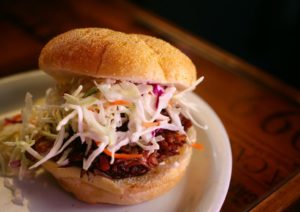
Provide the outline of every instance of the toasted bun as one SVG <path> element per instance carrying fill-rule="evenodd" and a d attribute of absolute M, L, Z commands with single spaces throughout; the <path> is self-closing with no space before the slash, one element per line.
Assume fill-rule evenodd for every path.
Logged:
<path fill-rule="evenodd" d="M 55 177 L 60 185 L 67 191 L 75 195 L 78 199 L 88 203 L 105 203 L 121 205 L 128 205 L 140 203 L 154 198 L 168 191 L 177 184 L 183 175 L 188 164 L 192 153 L 191 147 L 186 147 L 182 148 L 181 155 L 173 156 L 166 160 L 164 165 L 160 165 L 146 174 L 142 176 L 128 178 L 115 180 L 110 179 L 98 175 L 96 176 L 92 174 L 80 176 L 80 169 L 76 167 L 60 168 L 53 162 L 47 162 L 42 166 Z"/>
<path fill-rule="evenodd" d="M 94 78 L 107 78 L 125 80 L 129 80 L 135 82 L 145 82 L 165 84 L 174 84 L 179 90 L 190 86 L 196 79 L 196 70 L 194 65 L 188 57 L 179 50 L 168 43 L 160 39 L 145 35 L 135 34 L 127 34 L 107 29 L 99 28 L 83 28 L 69 31 L 58 36 L 49 41 L 43 49 L 39 59 L 39 64 L 40 68 L 58 80 L 63 81 L 74 75 L 87 76 Z"/>

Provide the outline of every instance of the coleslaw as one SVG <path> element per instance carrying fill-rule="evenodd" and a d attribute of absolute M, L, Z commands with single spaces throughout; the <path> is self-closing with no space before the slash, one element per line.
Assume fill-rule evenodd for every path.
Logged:
<path fill-rule="evenodd" d="M 164 139 L 155 132 L 163 129 L 171 131 L 175 131 L 187 136 L 187 141 L 190 145 L 197 139 L 192 127 L 186 133 L 179 115 L 183 115 L 191 120 L 195 126 L 206 129 L 205 125 L 193 119 L 191 111 L 196 110 L 191 103 L 184 102 L 181 97 L 194 89 L 203 80 L 202 76 L 189 88 L 180 92 L 172 85 L 167 86 L 155 84 L 141 84 L 128 81 L 106 80 L 99 82 L 94 81 L 86 83 L 79 83 L 75 89 L 62 93 L 61 88 L 51 88 L 47 90 L 44 104 L 34 105 L 30 94 L 26 95 L 24 108 L 22 112 L 22 123 L 4 126 L 0 134 L 0 144 L 12 149 L 8 159 L 10 164 L 14 161 L 18 161 L 19 177 L 22 178 L 26 170 L 35 168 L 54 157 L 61 155 L 56 163 L 61 166 L 68 165 L 68 156 L 72 149 L 70 145 L 74 140 L 79 139 L 87 145 L 83 162 L 82 169 L 87 171 L 95 159 L 103 152 L 109 152 L 111 156 L 110 164 L 114 163 L 115 156 L 120 148 L 129 144 L 136 144 L 150 154 L 159 149 L 158 143 Z M 49 151 L 43 155 L 32 148 L 36 141 L 42 138 L 47 139 L 54 143 Z M 1 151 L 0 160 L 2 171 L 8 173 L 4 162 L 8 156 L 3 156 Z M 29 154 L 37 159 L 35 163 L 31 164 L 24 154 Z M 93 141 L 98 147 L 91 149 Z M 119 129 L 126 125 L 125 130 Z M 12 170 L 17 167 L 8 167 Z"/>

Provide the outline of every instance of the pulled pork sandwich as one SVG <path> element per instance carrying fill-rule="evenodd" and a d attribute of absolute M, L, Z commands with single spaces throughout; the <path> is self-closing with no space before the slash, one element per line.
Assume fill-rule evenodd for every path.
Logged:
<path fill-rule="evenodd" d="M 11 129 L 4 143 L 8 146 L 17 148 L 10 160 L 20 166 L 21 174 L 26 166 L 32 169 L 41 165 L 55 177 L 60 185 L 66 190 L 74 194 L 78 199 L 90 203 L 107 203 L 123 205 L 135 204 L 152 199 L 166 192 L 176 185 L 184 173 L 191 157 L 191 146 L 200 148 L 200 144 L 195 144 L 196 136 L 193 125 L 203 128 L 191 115 L 191 104 L 182 100 L 183 95 L 192 90 L 202 81 L 203 77 L 197 80 L 195 67 L 188 57 L 165 41 L 149 36 L 137 34 L 127 34 L 107 29 L 96 28 L 74 29 L 52 39 L 43 49 L 39 59 L 40 68 L 57 80 L 57 85 L 46 92 L 45 103 L 37 105 L 32 104 L 32 99 L 29 93 L 26 97 L 26 104 L 21 115 L 22 119 L 14 123 L 7 123 L 3 129 L 14 126 L 16 135 Z M 11 139 L 12 135 L 18 139 Z"/>

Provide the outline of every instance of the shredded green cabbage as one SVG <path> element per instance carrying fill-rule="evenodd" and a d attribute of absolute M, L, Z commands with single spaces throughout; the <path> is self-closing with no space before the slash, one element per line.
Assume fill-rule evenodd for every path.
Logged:
<path fill-rule="evenodd" d="M 178 131 L 182 134 L 187 134 L 189 143 L 195 140 L 195 132 L 185 132 L 179 115 L 182 114 L 191 120 L 198 127 L 205 128 L 205 126 L 197 121 L 193 118 L 190 111 L 193 110 L 193 105 L 187 102 L 183 102 L 181 97 L 187 92 L 193 90 L 204 78 L 200 78 L 196 83 L 188 89 L 182 92 L 178 92 L 175 86 L 164 86 L 162 94 L 158 95 L 153 90 L 153 85 L 147 84 L 137 84 L 127 81 L 121 81 L 107 80 L 100 83 L 94 82 L 94 86 L 86 88 L 84 85 L 80 85 L 74 90 L 63 95 L 55 88 L 47 90 L 46 95 L 45 103 L 40 105 L 33 105 L 31 94 L 26 94 L 25 101 L 25 106 L 22 112 L 22 116 L 23 120 L 22 124 L 17 124 L 5 126 L 0 134 L 0 147 L 10 148 L 10 156 L 9 160 L 16 159 L 21 160 L 22 164 L 19 171 L 20 176 L 29 165 L 31 169 L 37 167 L 48 160 L 62 153 L 61 158 L 56 162 L 60 165 L 68 165 L 68 155 L 71 150 L 69 146 L 76 138 L 80 138 L 82 142 L 87 144 L 86 157 L 83 162 L 83 169 L 87 171 L 95 158 L 107 148 L 112 154 L 111 164 L 114 162 L 114 155 L 121 147 L 130 143 L 134 143 L 144 149 L 151 153 L 160 148 L 158 144 L 163 138 L 154 134 L 155 130 L 165 129 L 173 131 Z M 41 155 L 32 148 L 36 141 L 39 137 L 45 137 L 54 141 L 54 145 L 46 155 Z M 7 156 L 2 155 L 3 151 L 1 149 L 0 162 L 2 172 L 5 172 Z M 23 154 L 27 152 L 39 160 L 34 164 L 30 163 Z M 93 141 L 97 141 L 98 146 L 92 153 L 88 155 L 91 145 Z M 124 132 L 116 129 L 127 123 L 128 130 Z M 69 135 L 70 130 L 76 133 Z M 164 115 L 165 111 L 169 115 Z"/>

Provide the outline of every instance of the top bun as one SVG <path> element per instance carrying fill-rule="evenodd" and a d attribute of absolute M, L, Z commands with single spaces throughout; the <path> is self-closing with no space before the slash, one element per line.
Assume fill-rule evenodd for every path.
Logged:
<path fill-rule="evenodd" d="M 160 39 L 145 35 L 137 34 L 128 34 L 107 29 L 99 28 L 84 28 L 80 29 L 75 29 L 59 35 L 48 42 L 42 51 L 39 60 L 39 67 L 59 81 L 65 81 L 70 76 L 76 75 L 97 78 L 106 78 L 124 80 L 129 80 L 135 82 L 142 82 L 165 84 L 174 84 L 177 88 L 182 89 L 191 86 L 196 79 L 196 70 L 194 65 L 188 57 L 179 50 L 168 43 Z"/>

